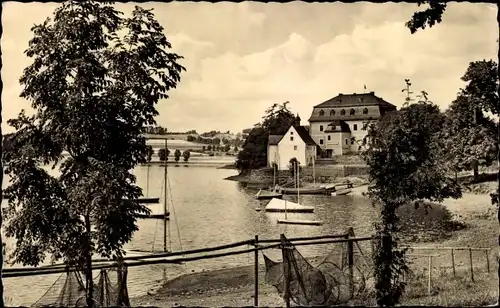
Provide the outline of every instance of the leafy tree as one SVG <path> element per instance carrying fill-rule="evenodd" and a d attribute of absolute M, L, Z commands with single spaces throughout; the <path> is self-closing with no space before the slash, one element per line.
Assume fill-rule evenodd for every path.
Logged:
<path fill-rule="evenodd" d="M 235 146 L 234 148 L 234 152 L 237 153 L 239 151 L 238 146 Z"/>
<path fill-rule="evenodd" d="M 231 147 L 229 144 L 226 144 L 224 147 L 224 152 L 229 152 Z"/>
<path fill-rule="evenodd" d="M 369 189 L 369 194 L 374 204 L 380 206 L 381 212 L 380 221 L 375 224 L 376 232 L 374 243 L 375 250 L 373 256 L 375 267 L 375 283 L 378 306 L 393 306 L 397 304 L 405 288 L 405 283 L 399 279 L 408 269 L 405 256 L 405 250 L 398 247 L 398 238 L 399 227 L 396 209 L 400 206 L 411 202 L 424 200 L 439 201 L 446 197 L 460 197 L 461 193 L 457 184 L 454 180 L 447 177 L 438 148 L 442 146 L 438 134 L 444 122 L 444 117 L 435 104 L 415 103 L 403 108 L 398 111 L 384 115 L 378 123 L 371 126 L 368 133 L 370 146 L 364 153 L 364 157 L 369 169 L 369 178 L 373 185 Z"/>
<path fill-rule="evenodd" d="M 418 29 L 425 29 L 426 25 L 433 26 L 433 25 L 442 21 L 442 16 L 446 8 L 446 3 L 441 3 L 433 1 L 427 1 L 423 2 L 419 2 L 419 6 L 422 3 L 429 3 L 430 7 L 424 11 L 416 12 L 406 24 L 406 25 L 410 30 L 413 35 Z M 491 195 L 492 204 L 497 206 L 498 213 L 497 214 L 497 218 L 500 225 L 500 170 L 498 170 L 498 177 L 497 175 L 498 186 L 496 192 Z M 492 105 L 491 112 L 497 116 L 499 113 L 498 97 L 500 97 L 500 87 L 498 87 L 496 91 L 497 101 L 491 100 Z M 479 82 L 478 84 L 473 84 L 469 90 L 479 95 L 484 95 L 483 90 L 484 90 L 483 83 Z M 497 129 L 497 144 L 500 144 L 500 122 Z M 500 66 L 496 65 L 496 76 L 494 79 L 498 80 L 500 73 Z M 500 254 L 497 259 L 498 263 L 498 279 L 500 283 Z M 497 293 L 498 293 L 497 304 L 500 304 L 500 284 L 499 282 Z M 500 146 L 497 146 L 498 150 L 497 157 L 498 163 L 500 166 Z M 483 72 L 482 76 L 494 76 L 495 74 L 484 74 Z M 500 13 L 500 3 L 497 3 L 497 9 Z M 498 44 L 500 50 L 500 40 L 496 40 Z M 500 246 L 500 234 L 497 240 Z M 500 28 L 500 19 L 498 22 L 498 28 Z M 488 93 L 493 93 L 494 91 L 484 91 Z M 472 73 L 467 78 L 472 78 Z M 478 80 L 478 78 L 473 78 Z"/>
<path fill-rule="evenodd" d="M 167 92 L 176 85 L 184 68 L 176 62 L 181 57 L 166 50 L 171 47 L 151 10 L 135 7 L 132 17 L 124 18 L 110 5 L 91 1 L 81 2 L 65 2 L 55 11 L 53 19 L 33 27 L 34 38 L 30 42 L 26 53 L 34 62 L 25 69 L 20 81 L 23 88 L 21 96 L 30 101 L 35 112 L 33 116 L 26 116 L 23 110 L 16 119 L 7 122 L 17 130 L 12 137 L 13 149 L 4 155 L 9 165 L 5 171 L 11 176 L 11 184 L 6 190 L 11 196 L 7 213 L 10 220 L 5 229 L 7 236 L 16 237 L 16 247 L 12 253 L 14 262 L 37 266 L 49 253 L 54 260 L 60 259 L 75 263 L 86 271 L 87 304 L 92 307 L 92 252 L 107 257 L 122 258 L 124 244 L 130 240 L 136 228 L 137 214 L 147 214 L 150 209 L 136 202 L 121 200 L 138 198 L 143 194 L 130 171 L 135 165 L 147 162 L 147 147 L 142 133 L 145 126 L 155 124 L 154 118 L 158 113 L 154 105 L 161 99 L 167 98 Z M 59 163 L 60 176 L 51 176 L 40 166 L 49 164 L 55 167 Z M 69 152 L 69 158 L 63 159 L 63 151 Z"/>
<path fill-rule="evenodd" d="M 185 162 L 189 162 L 188 161 L 190 157 L 190 155 L 191 155 L 189 150 L 187 150 L 183 152 L 183 155 L 182 153 Z"/>
<path fill-rule="evenodd" d="M 178 162 L 181 156 L 181 154 L 180 150 L 176 149 L 174 153 L 174 158 L 176 162 Z"/>
<path fill-rule="evenodd" d="M 477 108 L 477 105 L 471 101 L 469 97 L 460 95 L 450 106 L 446 113 L 447 119 L 446 124 L 442 132 L 442 138 L 444 141 L 443 153 L 447 158 L 446 162 L 450 168 L 456 172 L 464 170 L 474 170 L 474 179 L 478 181 L 478 166 L 489 166 L 495 160 L 497 152 L 497 148 L 494 129 L 495 125 L 491 120 L 484 116 L 481 110 Z"/>
<path fill-rule="evenodd" d="M 147 162 L 151 162 L 152 158 L 152 156 L 154 153 L 153 147 L 150 145 L 148 145 L 146 146 L 147 150 L 147 159 L 146 157 Z"/>
<path fill-rule="evenodd" d="M 187 137 L 187 141 L 191 142 L 196 141 L 196 138 L 194 136 L 188 135 Z"/>
<path fill-rule="evenodd" d="M 286 133 L 290 126 L 296 122 L 297 118 L 290 111 L 287 107 L 288 102 L 281 104 L 275 104 L 266 110 L 266 114 L 263 118 L 262 122 L 255 126 L 250 132 L 243 144 L 242 150 L 238 154 L 236 165 L 240 172 L 241 173 L 245 173 L 252 169 L 256 169 L 267 166 L 267 146 L 269 135 L 274 134 L 278 135 Z"/>
<path fill-rule="evenodd" d="M 168 161 L 168 157 L 170 154 L 170 150 L 166 150 L 163 148 L 162 148 L 158 150 L 158 154 L 160 162 L 161 161 Z"/>

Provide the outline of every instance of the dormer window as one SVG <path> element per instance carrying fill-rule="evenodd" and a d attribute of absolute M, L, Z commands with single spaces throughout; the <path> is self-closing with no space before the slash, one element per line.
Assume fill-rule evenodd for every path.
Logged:
<path fill-rule="evenodd" d="M 331 110 L 330 112 L 330 116 L 335 116 L 335 110 Z"/>
<path fill-rule="evenodd" d="M 350 110 L 350 115 L 354 115 L 355 114 L 355 110 L 353 109 Z"/>
<path fill-rule="evenodd" d="M 363 109 L 363 114 L 367 114 L 368 113 L 368 109 L 366 108 Z"/>
<path fill-rule="evenodd" d="M 346 113 L 344 109 L 341 110 L 341 115 L 345 115 L 345 113 Z"/>
<path fill-rule="evenodd" d="M 324 110 L 320 110 L 319 112 L 319 116 L 324 116 Z"/>

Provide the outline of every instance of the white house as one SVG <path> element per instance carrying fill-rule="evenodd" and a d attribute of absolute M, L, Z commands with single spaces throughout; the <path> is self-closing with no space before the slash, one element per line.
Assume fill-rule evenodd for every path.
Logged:
<path fill-rule="evenodd" d="M 313 140 L 304 126 L 292 125 L 284 135 L 270 135 L 269 138 L 267 151 L 268 167 L 271 167 L 273 163 L 277 164 L 279 170 L 287 170 L 289 167 L 289 163 L 292 158 L 296 158 L 299 162 L 301 166 L 311 165 L 316 158 L 317 150 L 317 145 Z"/>
<path fill-rule="evenodd" d="M 361 146 L 366 138 L 368 132 L 367 127 L 370 122 L 376 121 L 385 114 L 397 110 L 395 106 L 376 96 L 374 92 L 358 94 L 341 94 L 318 105 L 314 106 L 311 116 L 309 120 L 310 125 L 309 134 L 322 150 L 322 156 L 330 158 L 334 155 L 343 155 L 349 153 L 358 153 L 362 148 Z"/>

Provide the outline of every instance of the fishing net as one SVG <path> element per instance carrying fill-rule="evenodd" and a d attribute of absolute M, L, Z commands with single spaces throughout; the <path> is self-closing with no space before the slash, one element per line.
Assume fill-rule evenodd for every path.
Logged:
<path fill-rule="evenodd" d="M 85 284 L 79 271 L 70 271 L 61 275 L 43 296 L 35 303 L 30 307 L 87 307 L 86 299 Z M 94 287 L 93 296 L 95 307 L 114 307 L 118 306 L 125 307 L 129 307 L 130 305 L 127 287 L 127 271 L 126 267 L 105 270 L 101 270 L 100 274 L 94 279 Z"/>
<path fill-rule="evenodd" d="M 285 289 L 285 277 L 284 273 L 288 271 L 288 292 L 290 300 L 296 304 L 302 306 L 330 306 L 344 304 L 365 292 L 367 288 L 367 281 L 370 277 L 371 267 L 368 260 L 366 260 L 361 251 L 354 255 L 352 268 L 348 267 L 348 258 L 346 245 L 339 245 L 331 252 L 316 267 L 310 264 L 289 241 L 285 240 L 285 247 L 283 250 L 284 262 L 276 262 L 264 255 L 266 271 L 265 278 L 266 283 L 273 285 L 277 289 L 279 293 L 284 295 Z"/>

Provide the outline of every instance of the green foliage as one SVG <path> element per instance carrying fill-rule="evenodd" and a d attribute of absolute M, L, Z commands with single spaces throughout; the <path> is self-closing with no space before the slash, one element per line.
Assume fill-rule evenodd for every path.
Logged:
<path fill-rule="evenodd" d="M 158 150 L 158 154 L 160 162 L 161 161 L 168 161 L 168 156 L 170 155 L 170 151 L 171 150 L 162 148 Z"/>
<path fill-rule="evenodd" d="M 442 142 L 438 133 L 441 129 L 445 120 L 444 116 L 436 105 L 427 103 L 417 103 L 405 107 L 398 111 L 384 115 L 377 124 L 372 125 L 368 133 L 370 146 L 364 153 L 364 158 L 369 168 L 369 180 L 374 185 L 369 188 L 369 195 L 375 204 L 379 205 L 381 209 L 381 220 L 376 224 L 375 249 L 373 256 L 374 263 L 376 267 L 375 273 L 378 305 L 383 306 L 392 306 L 398 303 L 405 287 L 404 283 L 400 278 L 407 270 L 404 249 L 399 249 L 397 245 L 399 238 L 398 234 L 400 230 L 396 213 L 397 208 L 404 204 L 425 199 L 432 201 L 441 201 L 447 197 L 457 198 L 461 196 L 461 192 L 457 183 L 446 176 L 446 170 L 443 166 L 439 150 Z"/>
<path fill-rule="evenodd" d="M 466 84 L 465 88 L 461 91 L 463 95 L 468 97 L 471 101 L 474 104 L 486 112 L 489 112 L 495 115 L 500 114 L 498 91 L 498 64 L 492 60 L 474 61 L 470 63 L 464 76 L 461 78 Z"/>
<path fill-rule="evenodd" d="M 183 155 L 182 153 L 185 162 L 189 162 L 188 161 L 190 157 L 190 155 L 191 155 L 189 150 L 187 150 L 183 152 Z"/>
<path fill-rule="evenodd" d="M 498 96 L 496 92 L 498 84 L 496 73 L 497 67 L 494 61 L 478 61 L 470 63 L 466 72 L 462 78 L 467 84 L 460 92 L 456 100 L 452 102 L 446 113 L 447 121 L 441 137 L 444 141 L 443 154 L 446 158 L 445 160 L 450 169 L 455 171 L 470 170 L 474 169 L 475 180 L 478 176 L 477 166 L 489 166 L 497 157 L 498 150 L 497 143 L 498 125 L 484 114 L 488 112 L 498 112 Z"/>
<path fill-rule="evenodd" d="M 16 237 L 16 247 L 12 253 L 13 261 L 36 266 L 49 254 L 55 259 L 71 260 L 88 269 L 91 253 L 95 252 L 104 257 L 120 257 L 123 253 L 123 245 L 129 241 L 136 230 L 137 214 L 147 214 L 150 210 L 139 203 L 121 200 L 139 198 L 143 192 L 135 183 L 135 176 L 130 172 L 136 165 L 147 161 L 148 151 L 142 134 L 145 126 L 156 124 L 154 118 L 158 113 L 155 106 L 160 99 L 168 98 L 167 92 L 177 85 L 183 67 L 176 62 L 182 57 L 167 51 L 171 46 L 151 11 L 136 7 L 131 18 L 123 18 L 112 6 L 95 2 L 73 2 L 65 2 L 56 10 L 52 21 L 48 18 L 43 24 L 32 27 L 34 35 L 25 54 L 34 61 L 25 69 L 20 81 L 23 89 L 21 96 L 31 102 L 35 115 L 27 117 L 22 111 L 18 117 L 7 122 L 17 130 L 12 137 L 13 147 L 4 155 L 8 166 L 5 172 L 11 176 L 11 184 L 6 190 L 11 196 L 7 213 L 9 221 L 5 229 L 7 236 Z M 59 162 L 60 175 L 52 176 L 40 166 L 48 163 L 55 168 Z M 69 158 L 63 159 L 63 151 L 69 153 Z"/>
<path fill-rule="evenodd" d="M 176 162 L 178 162 L 181 156 L 181 154 L 180 150 L 176 149 L 174 153 L 174 158 Z"/>
<path fill-rule="evenodd" d="M 446 8 L 446 2 L 428 1 L 419 1 L 418 6 L 428 3 L 429 7 L 423 11 L 415 12 L 410 20 L 411 21 L 406 22 L 406 25 L 410 30 L 413 35 L 418 29 L 424 29 L 428 26 L 431 27 L 438 23 L 442 22 L 442 16 Z"/>
<path fill-rule="evenodd" d="M 296 118 L 287 107 L 288 102 L 284 102 L 283 104 L 275 104 L 266 110 L 266 114 L 263 118 L 262 122 L 256 125 L 250 132 L 243 145 L 242 149 L 238 154 L 236 165 L 240 172 L 245 172 L 251 169 L 257 169 L 267 166 L 267 147 L 270 134 L 279 135 L 286 133 L 290 126 L 295 123 Z"/>
<path fill-rule="evenodd" d="M 153 147 L 150 145 L 148 145 L 146 146 L 147 150 L 147 159 L 146 157 L 147 162 L 151 162 L 152 158 L 152 156 L 154 153 Z"/>

